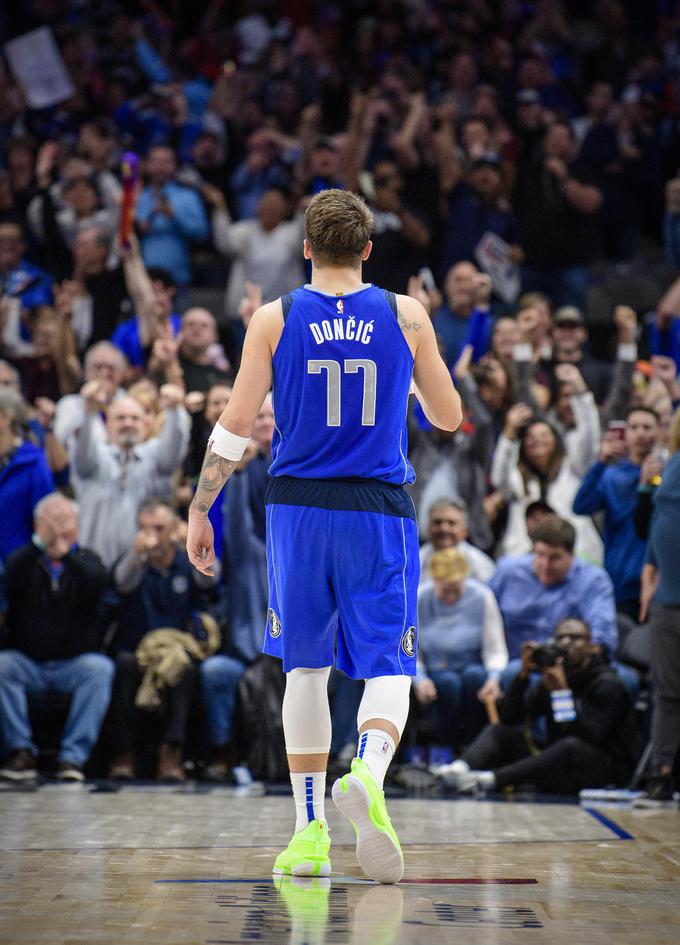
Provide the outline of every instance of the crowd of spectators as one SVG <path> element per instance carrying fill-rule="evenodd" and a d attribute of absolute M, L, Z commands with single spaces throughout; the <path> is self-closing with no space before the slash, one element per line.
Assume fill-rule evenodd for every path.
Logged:
<path fill-rule="evenodd" d="M 465 422 L 455 434 L 434 429 L 413 400 L 409 409 L 410 457 L 418 477 L 412 490 L 422 537 L 421 645 L 406 756 L 446 765 L 468 745 L 449 782 L 498 788 L 528 780 L 553 791 L 627 780 L 636 759 L 621 750 L 642 681 L 656 699 L 652 772 L 667 794 L 680 733 L 680 587 L 656 505 L 675 516 L 680 425 L 680 279 L 660 282 L 652 310 L 621 293 L 610 305 L 604 332 L 589 316 L 598 274 L 639 275 L 650 260 L 680 267 L 680 20 L 673 5 L 624 2 L 360 0 L 344 3 L 204 0 L 191 5 L 115 0 L 102 4 L 36 0 L 0 13 L 2 43 L 41 27 L 51 30 L 73 91 L 47 108 L 29 108 L 26 89 L 5 59 L 0 67 L 0 600 L 4 621 L 0 659 L 0 722 L 5 778 L 34 778 L 40 739 L 31 732 L 28 696 L 58 691 L 72 695 L 56 763 L 60 778 L 80 779 L 99 738 L 106 748 L 99 768 L 120 779 L 135 776 L 141 716 L 157 720 L 158 777 L 181 781 L 187 759 L 218 781 L 249 756 L 240 731 L 262 671 L 259 649 L 267 612 L 264 496 L 274 420 L 270 399 L 265 401 L 243 461 L 210 513 L 221 567 L 210 581 L 190 568 L 183 547 L 186 513 L 210 430 L 228 400 L 248 322 L 256 308 L 306 281 L 302 214 L 310 195 L 330 186 L 362 193 L 376 225 L 364 279 L 423 301 L 464 402 Z M 360 684 L 333 676 L 334 754 L 344 758 L 356 738 L 352 714 Z M 121 241 L 122 156 L 131 150 L 141 158 L 132 234 Z M 540 715 L 547 763 L 528 762 L 516 725 Z M 651 643 L 636 663 L 625 648 L 652 612 Z M 553 638 L 562 653 L 540 676 L 533 650 Z"/>

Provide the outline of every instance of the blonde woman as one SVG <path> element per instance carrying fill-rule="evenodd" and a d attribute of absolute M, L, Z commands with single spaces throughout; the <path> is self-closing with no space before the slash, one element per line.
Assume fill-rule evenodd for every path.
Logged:
<path fill-rule="evenodd" d="M 495 699 L 500 696 L 499 675 L 507 665 L 508 655 L 501 614 L 493 594 L 487 586 L 470 577 L 470 567 L 462 552 L 455 548 L 445 548 L 434 553 L 430 562 L 431 583 L 422 586 L 418 595 L 419 653 L 414 689 L 415 698 L 423 706 L 431 705 L 435 714 L 437 748 L 450 748 L 461 724 L 468 741 L 483 724 L 485 719 L 482 703 L 488 698 Z M 445 763 L 446 752 L 431 752 L 430 763 Z"/>

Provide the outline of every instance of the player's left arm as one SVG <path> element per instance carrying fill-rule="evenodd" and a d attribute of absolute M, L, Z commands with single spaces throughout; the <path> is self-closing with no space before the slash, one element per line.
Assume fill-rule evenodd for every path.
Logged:
<path fill-rule="evenodd" d="M 261 307 L 253 315 L 247 330 L 240 367 L 229 402 L 219 419 L 218 424 L 224 431 L 224 442 L 238 446 L 238 439 L 245 443 L 250 438 L 255 421 L 272 383 L 272 359 L 277 329 L 280 335 L 282 321 L 280 301 L 276 300 Z M 226 458 L 211 448 L 214 438 L 214 433 L 207 448 L 196 491 L 189 510 L 189 526 L 187 540 L 187 551 L 191 563 L 204 573 L 211 573 L 209 569 L 215 558 L 212 527 L 208 519 L 208 513 L 217 496 L 238 465 L 240 458 Z"/>

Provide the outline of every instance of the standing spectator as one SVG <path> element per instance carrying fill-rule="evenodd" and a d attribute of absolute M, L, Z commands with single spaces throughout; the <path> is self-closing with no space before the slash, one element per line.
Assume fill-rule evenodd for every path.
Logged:
<path fill-rule="evenodd" d="M 364 265 L 364 281 L 380 285 L 394 292 L 405 293 L 409 276 L 414 275 L 426 259 L 424 254 L 431 241 L 430 229 L 413 208 L 408 205 L 403 177 L 396 163 L 390 160 L 380 160 L 373 168 L 373 194 L 369 202 L 374 218 L 374 228 L 372 236 L 373 248 Z"/>
<path fill-rule="evenodd" d="M 654 510 L 642 580 L 640 623 L 647 619 L 651 603 L 650 661 L 653 681 L 654 707 L 652 722 L 653 769 L 647 787 L 645 801 L 650 802 L 672 800 L 674 785 L 673 770 L 680 748 L 680 563 L 678 534 L 680 527 L 680 452 L 676 451 L 663 470 L 663 478 L 654 495 Z"/>
<path fill-rule="evenodd" d="M 29 310 L 40 305 L 49 305 L 52 301 L 52 280 L 49 273 L 24 258 L 26 246 L 21 225 L 17 222 L 3 221 L 0 225 L 0 284 L 2 294 L 19 300 L 23 310 Z"/>
<path fill-rule="evenodd" d="M 195 191 L 178 183 L 174 179 L 177 168 L 175 153 L 169 146 L 161 145 L 151 148 L 147 156 L 146 167 L 149 182 L 139 195 L 136 211 L 136 218 L 142 237 L 142 251 L 145 263 L 149 267 L 162 267 L 173 273 L 176 283 L 181 287 L 188 286 L 191 278 L 189 251 L 191 243 L 206 240 L 209 235 L 209 225 L 201 198 Z"/>
<path fill-rule="evenodd" d="M 148 366 L 149 372 L 170 383 L 182 383 L 187 392 L 205 392 L 215 385 L 227 383 L 231 380 L 228 361 L 218 340 L 216 320 L 208 309 L 195 307 L 187 310 L 181 319 L 181 339 L 159 338 L 154 343 Z"/>
<path fill-rule="evenodd" d="M 432 582 L 421 586 L 418 596 L 419 652 L 417 672 L 413 684 L 414 695 L 421 705 L 434 704 L 437 717 L 436 745 L 450 749 L 458 727 L 463 725 L 467 742 L 481 728 L 485 716 L 481 704 L 487 699 L 499 699 L 501 694 L 499 678 L 507 663 L 507 652 L 501 615 L 493 593 L 490 589 L 469 577 L 470 570 L 463 553 L 453 547 L 434 552 L 430 564 Z M 453 760 L 440 755 L 441 763 Z M 431 750 L 430 761 L 435 764 Z"/>
<path fill-rule="evenodd" d="M 106 405 L 107 390 L 97 381 L 90 381 L 82 390 L 86 411 L 73 453 L 73 469 L 78 478 L 76 491 L 81 509 L 83 542 L 99 553 L 105 564 L 110 565 L 131 546 L 135 533 L 138 506 L 149 495 L 167 496 L 170 491 L 170 479 L 186 454 L 189 432 L 188 416 L 182 405 L 183 389 L 167 384 L 159 392 L 165 403 L 165 422 L 160 435 L 145 441 L 145 415 L 143 406 L 132 397 L 122 397 Z M 106 410 L 107 442 L 102 442 L 97 433 L 100 410 Z"/>
<path fill-rule="evenodd" d="M 15 549 L 27 544 L 31 536 L 34 507 L 41 498 L 53 490 L 53 479 L 43 450 L 29 441 L 24 441 L 21 436 L 26 414 L 26 408 L 19 394 L 10 388 L 0 388 L 0 507 L 2 511 L 0 518 L 0 560 L 4 560 Z"/>
<path fill-rule="evenodd" d="M 475 156 L 467 170 L 451 144 L 447 148 L 439 149 L 439 164 L 440 186 L 446 201 L 446 212 L 442 245 L 437 271 L 442 279 L 454 263 L 474 258 L 475 251 L 482 237 L 489 232 L 494 233 L 512 247 L 513 261 L 517 263 L 521 260 L 517 223 L 508 200 L 504 169 L 499 158 L 488 150 Z"/>
<path fill-rule="evenodd" d="M 613 582 L 618 610 L 636 619 L 639 611 L 640 575 L 644 562 L 646 543 L 636 535 L 634 520 L 638 485 L 650 481 L 658 472 L 656 466 L 646 461 L 654 448 L 659 432 L 658 418 L 653 410 L 643 407 L 632 407 L 627 414 L 624 439 L 619 438 L 616 431 L 608 431 L 603 439 L 599 461 L 589 470 L 573 500 L 573 511 L 579 515 L 589 515 L 604 511 L 604 565 Z"/>
<path fill-rule="evenodd" d="M 491 293 L 491 281 L 487 275 L 480 273 L 475 265 L 467 260 L 456 263 L 447 273 L 444 282 L 445 305 L 436 312 L 433 321 L 434 328 L 442 346 L 444 359 L 451 368 L 470 338 L 473 320 L 478 320 L 485 336 L 482 342 L 482 350 L 477 352 L 477 359 L 489 347 L 492 324 L 489 315 L 489 301 Z"/>
<path fill-rule="evenodd" d="M 515 203 L 525 260 L 523 268 L 523 291 L 538 290 L 544 292 L 558 305 L 575 305 L 583 309 L 588 281 L 588 267 L 596 258 L 598 251 L 597 232 L 593 222 L 602 202 L 602 195 L 588 169 L 574 159 L 573 133 L 567 122 L 556 121 L 546 129 L 542 148 L 536 153 L 525 153 L 519 164 Z"/>
<path fill-rule="evenodd" d="M 297 214 L 290 220 L 290 203 L 283 191 L 276 189 L 267 189 L 257 201 L 256 217 L 232 222 L 221 194 L 211 192 L 214 209 L 212 220 L 215 245 L 222 254 L 232 261 L 226 293 L 225 309 L 228 320 L 238 318 L 240 303 L 245 294 L 248 282 L 258 285 L 261 291 L 261 302 L 272 301 L 304 282 L 302 247 L 304 235 L 303 218 Z"/>
<path fill-rule="evenodd" d="M 71 694 L 72 698 L 58 757 L 57 776 L 64 781 L 83 781 L 82 770 L 94 747 L 109 703 L 114 664 L 99 652 L 102 630 L 98 610 L 109 582 L 108 573 L 95 553 L 78 546 L 78 508 L 71 500 L 55 493 L 42 498 L 35 508 L 35 532 L 32 542 L 14 552 L 7 561 L 6 577 L 8 648 L 0 653 L 0 712 L 4 746 L 10 757 L 0 771 L 0 777 L 20 781 L 37 777 L 36 750 L 29 723 L 26 696 L 31 693 L 63 692 Z"/>
<path fill-rule="evenodd" d="M 69 316 L 81 351 L 98 342 L 110 338 L 124 315 L 131 310 L 122 267 L 118 262 L 112 269 L 107 264 L 111 249 L 111 235 L 99 226 L 90 226 L 78 230 L 73 241 L 73 270 L 70 276 L 54 289 L 58 309 L 65 315 Z"/>
<path fill-rule="evenodd" d="M 127 362 L 121 351 L 109 341 L 100 341 L 88 349 L 84 361 L 84 375 L 86 384 L 95 380 L 98 384 L 102 401 L 108 405 L 115 398 L 124 395 L 124 390 L 121 386 L 126 372 Z M 80 427 L 85 416 L 85 401 L 81 393 L 65 395 L 57 403 L 54 421 L 54 430 L 56 438 L 64 445 L 73 446 L 72 438 Z M 104 423 L 98 416 L 94 422 L 97 435 L 103 440 L 106 436 Z"/>
<path fill-rule="evenodd" d="M 174 338 L 180 330 L 181 322 L 179 314 L 175 311 L 177 290 L 175 278 L 168 270 L 158 267 L 146 268 L 141 253 L 139 243 L 132 234 L 129 247 L 122 251 L 125 282 L 134 307 L 135 315 L 116 327 L 111 340 L 125 355 L 131 367 L 139 373 L 144 367 L 155 339 Z"/>
<path fill-rule="evenodd" d="M 495 564 L 491 558 L 466 540 L 468 535 L 468 511 L 464 503 L 459 500 L 442 498 L 431 505 L 428 514 L 428 542 L 422 545 L 420 550 L 421 582 L 428 581 L 428 571 L 434 552 L 447 548 L 454 548 L 461 552 L 468 565 L 470 577 L 484 584 L 489 582 L 495 571 Z"/>
<path fill-rule="evenodd" d="M 205 635 L 200 614 L 205 608 L 205 592 L 216 585 L 216 577 L 203 575 L 190 565 L 185 551 L 178 546 L 177 518 L 170 505 L 162 499 L 149 498 L 141 503 L 138 516 L 138 530 L 130 547 L 114 567 L 114 587 L 122 599 L 119 627 L 113 641 L 116 669 L 112 705 L 116 746 L 110 777 L 125 779 L 134 777 L 134 720 L 135 697 L 144 674 L 137 655 L 139 646 L 147 634 L 158 629 L 173 629 L 186 632 L 200 641 Z M 158 777 L 163 780 L 181 781 L 185 778 L 182 761 L 188 718 L 195 692 L 196 667 L 193 659 L 187 662 L 178 682 L 166 689 L 163 732 L 160 747 Z"/>
<path fill-rule="evenodd" d="M 21 376 L 23 390 L 27 400 L 32 404 L 40 397 L 46 397 L 56 402 L 63 396 L 73 393 L 79 385 L 81 376 L 81 365 L 76 352 L 76 346 L 74 334 L 66 317 L 50 308 L 44 307 L 39 310 L 32 327 L 33 351 L 32 356 L 19 358 L 15 362 Z"/>

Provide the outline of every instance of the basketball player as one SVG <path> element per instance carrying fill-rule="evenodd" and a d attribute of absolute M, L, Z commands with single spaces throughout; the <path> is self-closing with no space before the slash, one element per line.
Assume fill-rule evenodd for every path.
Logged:
<path fill-rule="evenodd" d="M 256 310 L 248 327 L 240 369 L 229 403 L 213 430 L 189 516 L 188 551 L 191 562 L 206 574 L 214 561 L 213 534 L 207 511 L 245 452 L 258 410 L 272 387 L 276 428 L 266 502 L 269 605 L 264 651 L 282 659 L 286 678 L 283 723 L 297 817 L 293 839 L 276 860 L 274 874 L 328 876 L 330 840 L 324 812 L 325 778 L 332 731 L 326 686 L 336 647 L 336 665 L 352 678 L 367 680 L 358 715 L 359 747 L 350 772 L 334 783 L 332 800 L 356 827 L 358 861 L 367 875 L 378 882 L 395 883 L 403 876 L 403 855 L 385 806 L 382 783 L 406 722 L 411 678 L 415 674 L 417 637 L 418 536 L 414 506 L 402 487 L 416 478 L 407 458 L 406 414 L 411 381 L 428 419 L 438 428 L 454 431 L 462 419 L 460 400 L 438 351 L 432 324 L 420 302 L 362 282 L 362 264 L 371 252 L 372 215 L 362 200 L 350 192 L 333 189 L 316 194 L 306 210 L 304 256 L 312 261 L 312 283 Z"/>

